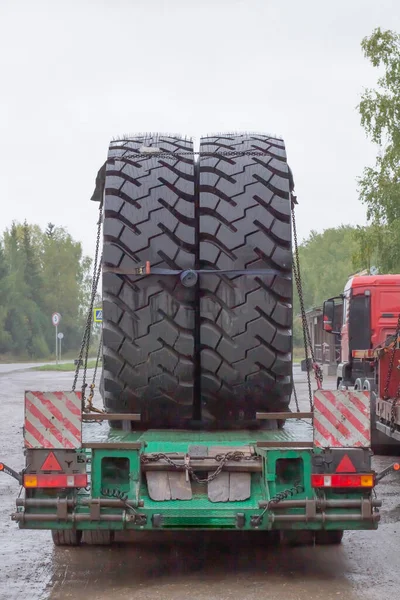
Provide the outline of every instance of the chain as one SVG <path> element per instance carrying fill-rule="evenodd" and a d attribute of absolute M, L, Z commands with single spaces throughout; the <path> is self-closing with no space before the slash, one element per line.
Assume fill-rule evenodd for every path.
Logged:
<path fill-rule="evenodd" d="M 391 411 L 391 420 L 390 431 L 393 432 L 395 431 L 396 417 L 396 409 L 398 401 L 400 397 L 400 385 L 399 383 L 394 399 L 392 400 Z"/>
<path fill-rule="evenodd" d="M 178 463 L 173 460 L 167 455 L 163 453 L 158 453 L 151 456 L 145 455 L 140 456 L 142 464 L 164 460 L 172 467 L 177 470 L 183 470 L 192 476 L 193 480 L 200 484 L 206 484 L 216 479 L 221 472 L 228 461 L 255 460 L 259 460 L 261 457 L 257 455 L 246 455 L 240 451 L 234 451 L 224 454 L 219 454 L 213 457 L 207 457 L 213 459 L 219 463 L 217 469 L 210 475 L 206 478 L 200 479 L 194 472 L 193 468 L 186 462 L 183 464 Z"/>
<path fill-rule="evenodd" d="M 226 156 L 230 157 L 251 156 L 270 156 L 267 152 L 257 151 L 228 151 L 208 152 L 198 151 L 176 152 L 155 151 L 153 152 L 150 146 L 148 151 L 139 150 L 130 154 L 126 154 L 122 156 L 110 157 L 109 162 L 124 161 L 125 159 L 146 160 L 150 158 L 172 158 L 184 156 L 194 156 L 199 155 L 201 158 L 206 157 L 213 157 Z M 133 150 L 128 148 L 127 147 L 126 151 Z"/>
<path fill-rule="evenodd" d="M 394 362 L 396 351 L 398 347 L 398 342 L 400 335 L 400 312 L 399 314 L 395 332 L 394 337 L 393 345 L 391 349 L 388 371 L 385 383 L 384 394 L 383 394 L 385 400 L 389 399 L 389 388 L 390 382 L 392 375 L 394 366 Z M 390 430 L 392 433 L 395 429 L 396 413 L 396 409 L 397 403 L 400 397 L 400 383 L 399 385 L 396 394 L 392 401 L 391 408 Z"/>
<path fill-rule="evenodd" d="M 384 399 L 388 399 L 389 395 L 389 387 L 392 374 L 393 370 L 395 355 L 398 343 L 397 342 L 400 335 L 400 314 L 399 312 L 396 328 L 394 342 L 392 347 L 391 352 L 388 371 L 384 391 Z"/>
<path fill-rule="evenodd" d="M 317 365 L 311 341 L 311 338 L 307 323 L 301 277 L 299 253 L 298 241 L 294 207 L 295 201 L 292 201 L 292 220 L 294 244 L 294 259 L 293 270 L 300 304 L 305 354 L 307 369 L 307 380 L 309 395 L 310 410 L 313 411 L 313 399 L 310 373 L 308 367 L 308 350 L 310 350 L 311 358 L 318 387 L 321 387 L 323 379 L 321 368 Z"/>
<path fill-rule="evenodd" d="M 293 486 L 275 494 L 268 502 L 266 506 L 260 515 L 257 515 L 251 518 L 252 525 L 256 527 L 260 525 L 265 514 L 269 510 L 274 506 L 282 501 L 286 500 L 288 498 L 298 494 L 304 492 L 304 487 L 299 483 L 295 483 Z"/>
<path fill-rule="evenodd" d="M 142 525 L 146 524 L 146 516 L 139 514 L 135 507 L 129 502 L 129 498 L 127 494 L 117 489 L 113 488 L 101 488 L 100 492 L 102 496 L 113 499 L 117 499 L 121 501 L 125 506 L 129 510 L 134 514 L 136 518 L 135 520 L 136 524 Z"/>
<path fill-rule="evenodd" d="M 296 412 L 300 412 L 299 403 L 298 399 L 297 392 L 294 382 L 294 377 L 293 380 L 293 388 L 292 386 L 293 394 L 294 398 L 296 407 Z"/>
<path fill-rule="evenodd" d="M 87 406 L 83 409 L 87 412 L 91 412 L 104 413 L 104 411 L 97 408 L 93 406 L 93 402 L 95 385 L 96 377 L 102 349 L 102 334 L 101 334 L 99 342 L 98 350 L 96 360 L 93 376 L 92 382 L 89 387 L 90 391 L 87 401 Z"/>
<path fill-rule="evenodd" d="M 99 258 L 99 254 L 103 213 L 103 204 L 100 202 L 99 211 L 99 216 L 97 226 L 97 232 L 96 245 L 93 269 L 91 295 L 90 303 L 86 321 L 85 328 L 78 357 L 77 367 L 76 368 L 72 387 L 72 391 L 75 391 L 79 374 L 79 372 L 83 359 L 85 353 L 85 357 L 83 367 L 82 400 L 82 405 L 84 408 L 85 402 L 85 391 L 87 386 L 86 381 L 87 366 L 90 342 L 90 338 L 92 323 L 94 302 L 101 271 L 102 257 Z"/>

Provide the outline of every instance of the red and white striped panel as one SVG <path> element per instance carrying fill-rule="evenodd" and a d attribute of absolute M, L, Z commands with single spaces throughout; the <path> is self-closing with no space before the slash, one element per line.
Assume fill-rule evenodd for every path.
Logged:
<path fill-rule="evenodd" d="M 346 390 L 337 390 L 331 391 L 322 389 L 314 392 L 314 445 L 321 448 L 332 447 L 370 447 L 371 439 L 370 393 L 366 391 L 360 391 L 354 392 Z"/>
<path fill-rule="evenodd" d="M 81 447 L 82 435 L 81 392 L 48 392 L 26 391 L 25 396 L 25 412 L 24 435 L 25 447 L 34 448 L 74 449 Z"/>

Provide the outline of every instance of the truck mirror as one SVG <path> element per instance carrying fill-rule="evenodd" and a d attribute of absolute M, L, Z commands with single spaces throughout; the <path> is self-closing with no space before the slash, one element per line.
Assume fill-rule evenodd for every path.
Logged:
<path fill-rule="evenodd" d="M 324 302 L 323 309 L 323 328 L 326 332 L 333 333 L 334 316 L 335 312 L 335 306 L 334 301 L 335 300 L 331 299 Z"/>

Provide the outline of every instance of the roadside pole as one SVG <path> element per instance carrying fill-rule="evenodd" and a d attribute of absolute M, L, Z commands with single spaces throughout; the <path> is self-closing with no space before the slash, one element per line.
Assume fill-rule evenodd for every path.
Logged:
<path fill-rule="evenodd" d="M 62 351 L 62 340 L 64 336 L 65 335 L 61 332 L 59 333 L 58 333 L 57 337 L 59 341 L 59 361 L 61 361 Z"/>
<path fill-rule="evenodd" d="M 56 342 L 55 347 L 56 365 L 58 365 L 58 326 L 62 317 L 61 316 L 58 312 L 52 314 L 52 322 L 55 327 L 55 340 Z"/>

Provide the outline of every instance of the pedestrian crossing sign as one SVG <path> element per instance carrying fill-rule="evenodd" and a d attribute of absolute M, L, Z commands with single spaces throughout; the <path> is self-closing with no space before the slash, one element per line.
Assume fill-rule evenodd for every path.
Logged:
<path fill-rule="evenodd" d="M 102 314 L 102 309 L 100 308 L 95 308 L 94 311 L 94 322 L 97 323 L 102 323 L 103 319 Z"/>

